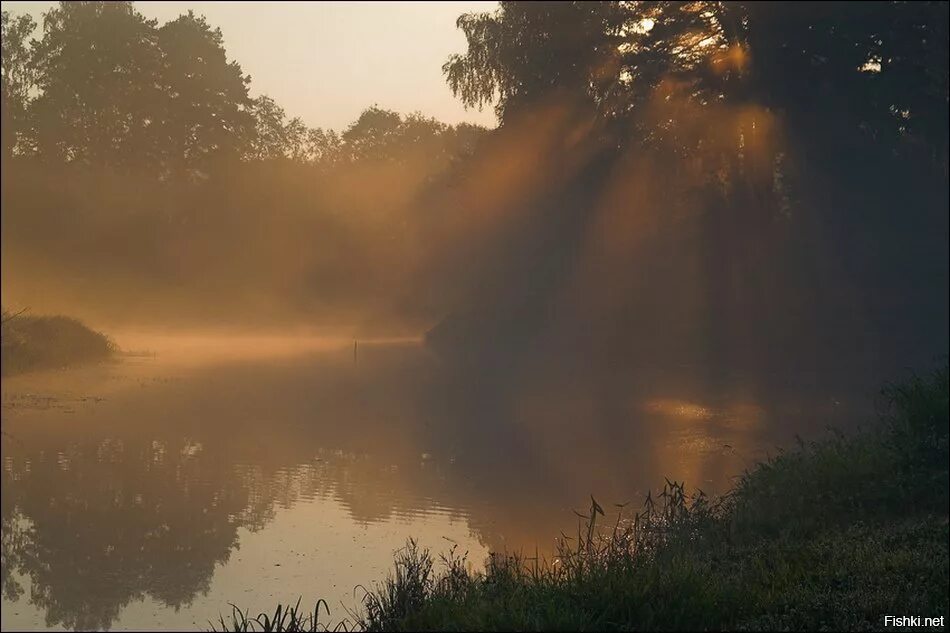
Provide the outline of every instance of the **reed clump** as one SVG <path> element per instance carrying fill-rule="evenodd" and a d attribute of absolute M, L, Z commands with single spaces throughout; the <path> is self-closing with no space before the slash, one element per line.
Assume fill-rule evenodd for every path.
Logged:
<path fill-rule="evenodd" d="M 59 368 L 108 359 L 118 350 L 115 343 L 105 334 L 91 329 L 78 320 L 63 316 L 33 316 L 24 312 L 10 313 L 4 310 L 0 327 L 0 370 L 4 376 L 35 370 Z"/>
<path fill-rule="evenodd" d="M 218 623 L 211 622 L 211 630 L 232 631 L 239 633 L 260 631 L 265 633 L 278 632 L 346 631 L 350 630 L 345 621 L 336 624 L 333 629 L 329 629 L 320 619 L 321 608 L 329 615 L 329 610 L 325 600 L 318 600 L 312 612 L 301 609 L 300 598 L 294 605 L 286 605 L 278 604 L 273 614 L 263 612 L 252 618 L 247 610 L 243 611 L 235 605 L 231 604 L 232 613 L 227 622 L 223 616 L 219 616 Z"/>

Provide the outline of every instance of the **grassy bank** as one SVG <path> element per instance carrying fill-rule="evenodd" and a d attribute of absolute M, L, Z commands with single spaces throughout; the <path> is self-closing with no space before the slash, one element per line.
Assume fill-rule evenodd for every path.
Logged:
<path fill-rule="evenodd" d="M 493 555 L 484 573 L 469 572 L 464 560 L 449 555 L 438 561 L 411 542 L 396 558 L 394 576 L 367 596 L 354 627 L 372 630 L 763 630 L 876 630 L 884 628 L 884 615 L 948 616 L 948 375 L 946 369 L 883 389 L 881 418 L 864 431 L 847 436 L 840 434 L 799 446 L 749 470 L 727 496 L 714 500 L 687 494 L 685 486 L 672 482 L 629 518 L 607 517 L 595 500 L 576 534 L 562 540 L 557 558 L 544 564 Z M 235 630 L 324 630 L 319 603 L 317 613 L 302 613 L 298 606 L 254 619 L 238 611 L 218 626 Z"/>
<path fill-rule="evenodd" d="M 116 350 L 115 344 L 105 335 L 89 328 L 78 320 L 63 316 L 35 316 L 24 314 L 11 314 L 3 311 L 0 335 L 0 370 L 4 377 L 26 371 L 57 368 L 108 359 Z"/>

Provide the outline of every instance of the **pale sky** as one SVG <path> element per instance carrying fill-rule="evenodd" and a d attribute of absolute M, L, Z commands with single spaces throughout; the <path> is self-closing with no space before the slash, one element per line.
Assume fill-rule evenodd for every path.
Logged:
<path fill-rule="evenodd" d="M 134 4 L 142 14 L 162 24 L 189 10 L 205 15 L 211 25 L 221 28 L 229 58 L 238 61 L 246 74 L 251 74 L 251 96 L 267 93 L 286 110 L 288 117 L 299 116 L 310 126 L 341 129 L 356 119 L 362 110 L 373 105 L 403 113 L 417 111 L 450 124 L 465 121 L 493 127 L 497 122 L 490 107 L 482 111 L 465 109 L 446 86 L 440 67 L 451 53 L 465 52 L 465 37 L 454 23 L 461 13 L 495 10 L 497 2 L 464 1 L 446 2 L 165 2 L 140 1 Z M 2 9 L 13 14 L 30 13 L 41 26 L 42 14 L 57 2 L 2 2 Z"/>

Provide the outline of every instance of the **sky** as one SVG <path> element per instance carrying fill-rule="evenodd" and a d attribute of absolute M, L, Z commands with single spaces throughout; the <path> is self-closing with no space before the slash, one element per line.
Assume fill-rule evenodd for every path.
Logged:
<path fill-rule="evenodd" d="M 449 124 L 466 121 L 492 127 L 497 123 L 491 108 L 466 110 L 446 85 L 440 68 L 449 55 L 466 51 L 465 35 L 454 24 L 462 13 L 494 10 L 498 3 L 474 1 L 440 2 L 164 2 L 141 1 L 134 4 L 142 14 L 162 24 L 191 9 L 222 30 L 229 59 L 237 60 L 251 79 L 251 95 L 268 94 L 282 106 L 289 117 L 299 116 L 310 126 L 342 130 L 366 108 L 374 105 L 404 113 L 417 111 Z M 15 14 L 29 13 L 42 25 L 42 14 L 56 2 L 10 2 L 2 2 L 3 10 Z"/>

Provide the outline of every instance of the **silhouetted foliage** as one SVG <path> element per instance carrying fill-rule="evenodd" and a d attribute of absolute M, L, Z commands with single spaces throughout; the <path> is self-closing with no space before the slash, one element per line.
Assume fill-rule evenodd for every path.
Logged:
<path fill-rule="evenodd" d="M 160 72 L 162 60 L 154 22 L 146 20 L 127 2 L 92 2 L 88 3 L 64 3 L 44 15 L 43 36 L 33 47 L 33 63 L 36 67 L 38 96 L 29 105 L 30 126 L 26 132 L 26 144 L 47 160 L 101 165 L 111 167 L 145 167 L 155 159 L 153 123 L 161 119 L 159 84 L 154 80 Z"/>
<path fill-rule="evenodd" d="M 241 154 L 254 132 L 253 112 L 248 99 L 249 77 L 245 76 L 238 63 L 227 60 L 221 31 L 210 27 L 204 18 L 190 13 L 164 25 L 158 31 L 158 44 L 163 53 L 161 80 L 165 105 L 160 127 L 157 131 L 168 145 L 163 151 L 166 167 L 173 169 L 208 169 L 216 157 L 233 157 Z"/>
<path fill-rule="evenodd" d="M 0 373 L 4 376 L 31 370 L 57 368 L 108 359 L 116 350 L 115 344 L 104 334 L 92 330 L 77 320 L 65 317 L 37 316 L 21 313 L 11 314 L 4 310 L 0 330 Z"/>
<path fill-rule="evenodd" d="M 2 123 L 0 127 L 2 131 L 2 157 L 7 160 L 12 154 L 13 147 L 25 121 L 30 87 L 36 82 L 33 78 L 34 69 L 30 62 L 30 50 L 28 46 L 27 39 L 37 25 L 29 15 L 13 17 L 6 11 L 2 11 L 2 93 Z"/>

